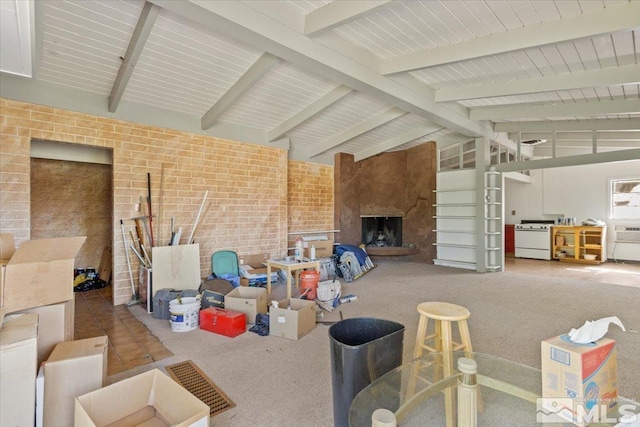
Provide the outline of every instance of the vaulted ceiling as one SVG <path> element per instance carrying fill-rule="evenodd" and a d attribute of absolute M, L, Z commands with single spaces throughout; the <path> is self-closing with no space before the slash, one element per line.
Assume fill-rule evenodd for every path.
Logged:
<path fill-rule="evenodd" d="M 351 1 L 299 0 L 277 1 L 73 0 L 2 0 L 1 96 L 117 118 L 289 149 L 290 158 L 332 164 L 335 152 L 353 153 L 357 161 L 385 151 L 402 150 L 434 139 L 441 147 L 483 136 L 508 145 L 510 141 L 549 140 L 535 147 L 538 156 L 591 152 L 596 141 L 599 151 L 640 148 L 640 1 L 616 0 L 535 0 Z M 19 17 L 31 18 L 31 30 Z"/>

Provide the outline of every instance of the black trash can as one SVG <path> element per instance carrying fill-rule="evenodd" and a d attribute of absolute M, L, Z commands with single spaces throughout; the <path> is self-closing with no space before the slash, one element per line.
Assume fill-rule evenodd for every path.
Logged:
<path fill-rule="evenodd" d="M 404 326 L 396 322 L 373 318 L 352 318 L 339 321 L 330 327 L 329 332 L 331 347 L 331 356 L 334 426 L 339 427 L 348 426 L 349 409 L 354 398 L 363 389 L 381 376 L 402 364 Z"/>

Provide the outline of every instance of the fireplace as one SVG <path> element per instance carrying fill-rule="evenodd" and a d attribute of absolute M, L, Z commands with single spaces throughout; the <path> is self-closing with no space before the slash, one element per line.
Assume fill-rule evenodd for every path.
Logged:
<path fill-rule="evenodd" d="M 402 247 L 402 217 L 398 216 L 362 216 L 362 243 L 370 247 Z"/>

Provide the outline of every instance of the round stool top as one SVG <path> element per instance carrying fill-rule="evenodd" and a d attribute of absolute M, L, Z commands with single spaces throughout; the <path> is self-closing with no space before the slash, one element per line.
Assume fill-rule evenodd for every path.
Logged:
<path fill-rule="evenodd" d="M 420 314 L 432 319 L 448 321 L 457 321 L 464 320 L 470 317 L 470 313 L 469 310 L 461 306 L 455 304 L 444 302 L 425 302 L 418 305 L 417 309 Z"/>

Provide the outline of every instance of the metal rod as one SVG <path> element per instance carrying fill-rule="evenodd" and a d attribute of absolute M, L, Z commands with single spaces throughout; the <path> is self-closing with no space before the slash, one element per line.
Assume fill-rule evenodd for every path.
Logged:
<path fill-rule="evenodd" d="M 123 220 L 121 218 L 120 222 L 124 248 L 127 262 L 130 281 L 132 289 L 132 302 L 136 302 L 139 300 L 139 296 L 135 290 L 135 286 L 132 271 L 127 242 L 126 237 Z"/>

